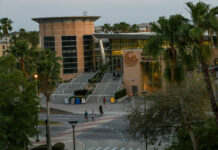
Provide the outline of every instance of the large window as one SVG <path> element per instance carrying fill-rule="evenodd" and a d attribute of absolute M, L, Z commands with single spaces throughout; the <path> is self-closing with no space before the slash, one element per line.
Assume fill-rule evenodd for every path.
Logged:
<path fill-rule="evenodd" d="M 93 70 L 93 44 L 92 35 L 85 35 L 83 36 L 84 52 L 84 62 L 85 72 L 87 72 Z"/>
<path fill-rule="evenodd" d="M 77 64 L 77 55 L 76 40 L 76 36 L 62 36 L 62 49 L 63 65 L 63 72 L 64 74 L 73 73 L 77 73 L 78 69 Z"/>
<path fill-rule="evenodd" d="M 55 40 L 54 36 L 45 36 L 44 39 L 44 47 L 45 49 L 49 49 L 53 51 L 55 51 Z"/>

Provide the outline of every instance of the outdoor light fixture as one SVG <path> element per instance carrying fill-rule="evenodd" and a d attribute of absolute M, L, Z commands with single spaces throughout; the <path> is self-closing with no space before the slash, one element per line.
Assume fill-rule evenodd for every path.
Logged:
<path fill-rule="evenodd" d="M 73 130 L 73 144 L 74 150 L 76 150 L 75 145 L 75 134 L 74 129 L 76 125 L 78 122 L 79 121 L 69 121 L 69 124 L 72 126 Z"/>
<path fill-rule="evenodd" d="M 36 75 L 35 73 L 34 78 L 37 79 L 38 77 L 37 73 Z"/>
<path fill-rule="evenodd" d="M 37 99 L 39 100 L 38 86 L 38 81 L 37 83 L 38 75 L 39 74 L 35 74 L 34 77 L 36 81 L 36 87 Z M 36 142 L 39 142 L 40 141 L 38 135 L 38 131 L 37 131 Z M 37 125 L 37 130 L 39 129 L 38 126 L 38 122 Z"/>

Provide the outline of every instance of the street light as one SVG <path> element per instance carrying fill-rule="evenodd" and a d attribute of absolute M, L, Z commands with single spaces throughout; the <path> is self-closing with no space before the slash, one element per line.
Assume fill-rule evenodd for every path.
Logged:
<path fill-rule="evenodd" d="M 38 75 L 36 73 L 34 76 L 36 82 L 36 86 L 37 98 L 39 102 L 39 98 L 38 87 L 38 81 L 37 83 Z M 36 142 L 39 142 L 40 141 L 38 135 L 38 131 L 37 133 Z M 37 123 L 37 131 L 38 129 L 38 121 Z M 37 120 L 38 120 L 38 119 L 37 118 Z"/>
<path fill-rule="evenodd" d="M 72 126 L 73 130 L 73 144 L 74 150 L 76 150 L 75 145 L 75 134 L 74 129 L 76 125 L 78 122 L 79 121 L 69 121 L 69 124 Z"/>
<path fill-rule="evenodd" d="M 146 112 L 144 112 L 146 116 L 147 110 L 147 105 L 145 95 L 149 92 L 147 91 L 143 91 L 141 92 L 144 96 L 145 108 L 144 107 L 145 111 Z M 145 138 L 146 150 L 147 150 L 148 145 L 147 138 L 148 138 L 147 135 L 147 124 L 145 121 L 145 131 L 146 135 Z"/>

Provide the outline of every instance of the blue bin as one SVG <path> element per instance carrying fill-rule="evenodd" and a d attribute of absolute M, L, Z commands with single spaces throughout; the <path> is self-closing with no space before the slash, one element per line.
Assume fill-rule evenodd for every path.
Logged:
<path fill-rule="evenodd" d="M 80 98 L 75 98 L 75 104 L 80 104 Z"/>

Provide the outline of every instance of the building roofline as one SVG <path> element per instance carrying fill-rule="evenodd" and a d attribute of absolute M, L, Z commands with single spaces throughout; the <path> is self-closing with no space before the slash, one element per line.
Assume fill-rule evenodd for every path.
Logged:
<path fill-rule="evenodd" d="M 155 35 L 155 33 L 149 32 L 142 32 L 138 33 L 103 33 L 95 34 L 93 35 L 97 38 L 102 38 L 117 39 L 149 39 L 150 37 Z"/>
<path fill-rule="evenodd" d="M 32 20 L 38 23 L 56 22 L 69 21 L 76 21 L 80 20 L 84 21 L 88 20 L 91 21 L 95 21 L 101 17 L 99 16 L 66 16 L 62 17 L 48 17 L 36 18 L 32 18 Z"/>

